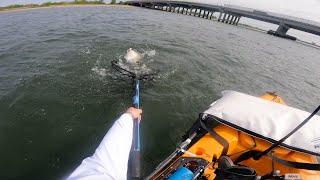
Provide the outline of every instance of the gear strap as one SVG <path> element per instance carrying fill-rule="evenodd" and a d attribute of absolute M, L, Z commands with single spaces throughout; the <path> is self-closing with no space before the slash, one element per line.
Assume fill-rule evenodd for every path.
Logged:
<path fill-rule="evenodd" d="M 223 146 L 222 156 L 223 155 L 227 155 L 228 150 L 229 148 L 229 144 L 227 140 L 226 140 L 221 136 L 213 130 L 212 129 L 207 127 L 205 123 L 205 121 L 204 123 L 201 117 L 200 119 L 200 123 L 202 128 L 206 130 L 217 142 Z"/>
<path fill-rule="evenodd" d="M 320 164 L 308 163 L 297 162 L 285 160 L 277 157 L 275 156 L 273 156 L 274 160 L 279 163 L 289 167 L 292 167 L 298 169 L 312 170 L 316 171 L 320 171 Z"/>
<path fill-rule="evenodd" d="M 275 161 L 286 166 L 298 169 L 304 169 L 309 170 L 320 171 L 320 164 L 308 163 L 297 162 L 285 160 L 270 154 L 268 155 Z M 260 151 L 252 150 L 250 150 L 240 155 L 235 161 L 236 164 L 254 157 L 256 155 L 261 153 Z"/>

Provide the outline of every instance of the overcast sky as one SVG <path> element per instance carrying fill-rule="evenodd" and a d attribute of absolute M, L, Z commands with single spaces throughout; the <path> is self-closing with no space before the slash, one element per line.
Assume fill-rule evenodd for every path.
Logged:
<path fill-rule="evenodd" d="M 320 0 L 183 0 L 185 1 L 200 2 L 210 4 L 210 3 L 217 4 L 230 4 L 247 7 L 274 12 L 303 18 L 312 20 L 320 22 Z M 0 6 L 6 6 L 12 4 L 16 4 L 37 3 L 41 3 L 51 1 L 49 0 L 0 0 Z M 53 1 L 72 1 L 70 0 L 50 0 Z M 111 0 L 105 0 L 105 2 L 109 2 Z"/>

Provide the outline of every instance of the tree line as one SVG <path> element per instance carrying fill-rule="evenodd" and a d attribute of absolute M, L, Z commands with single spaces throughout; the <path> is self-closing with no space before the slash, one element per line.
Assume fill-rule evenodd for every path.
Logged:
<path fill-rule="evenodd" d="M 105 0 L 75 0 L 71 2 L 50 2 L 50 1 L 40 4 L 27 4 L 23 5 L 21 4 L 15 4 L 4 7 L 0 7 L 0 10 L 4 10 L 18 8 L 27 8 L 44 7 L 58 5 L 63 5 L 82 4 L 107 4 L 103 1 Z M 110 4 L 116 4 L 116 0 L 111 0 Z"/>

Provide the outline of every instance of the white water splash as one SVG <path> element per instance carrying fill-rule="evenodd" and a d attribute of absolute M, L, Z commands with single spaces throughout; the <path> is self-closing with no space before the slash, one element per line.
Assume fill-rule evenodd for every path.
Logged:
<path fill-rule="evenodd" d="M 164 72 L 166 73 L 158 74 L 158 78 L 161 79 L 167 79 L 171 76 L 175 74 L 177 70 L 177 68 L 175 68 L 170 71 Z"/>
<path fill-rule="evenodd" d="M 86 54 L 91 54 L 91 52 L 89 48 L 90 47 L 86 47 L 80 51 L 83 53 Z"/>
<path fill-rule="evenodd" d="M 105 68 L 99 68 L 98 66 L 94 66 L 91 70 L 98 75 L 102 77 L 105 77 L 107 74 L 107 72 Z"/>
<path fill-rule="evenodd" d="M 118 65 L 122 68 L 134 73 L 135 74 L 137 75 L 148 74 L 152 73 L 151 69 L 148 66 L 149 63 L 153 61 L 154 60 L 149 58 L 152 57 L 156 54 L 156 51 L 155 50 L 143 51 L 142 53 L 138 51 L 133 49 L 134 48 L 129 48 L 124 56 L 120 56 L 118 60 Z"/>
<path fill-rule="evenodd" d="M 146 51 L 142 54 L 149 56 L 150 57 L 152 57 L 156 55 L 156 51 L 154 50 L 148 50 L 150 51 Z"/>
<path fill-rule="evenodd" d="M 92 71 L 96 74 L 101 77 L 103 77 L 107 76 L 107 69 L 101 65 L 102 54 L 100 54 L 97 60 L 94 65 L 95 66 L 91 68 L 91 72 Z"/>

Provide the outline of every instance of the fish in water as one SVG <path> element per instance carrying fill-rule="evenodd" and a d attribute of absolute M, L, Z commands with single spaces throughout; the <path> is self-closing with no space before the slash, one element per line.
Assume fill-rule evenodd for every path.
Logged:
<path fill-rule="evenodd" d="M 136 51 L 131 48 L 130 47 L 127 51 L 127 54 L 123 57 L 126 59 L 127 63 L 133 64 L 137 64 L 141 63 L 142 60 L 144 55 L 139 53 L 139 52 Z"/>

